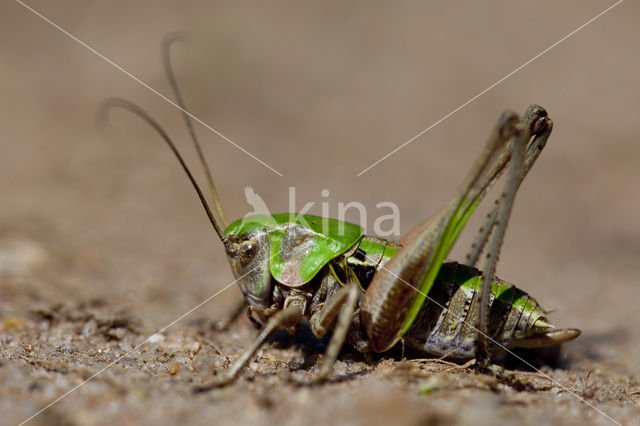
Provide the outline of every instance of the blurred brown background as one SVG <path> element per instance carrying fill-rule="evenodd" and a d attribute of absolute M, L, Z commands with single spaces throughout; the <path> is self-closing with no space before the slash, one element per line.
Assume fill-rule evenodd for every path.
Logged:
<path fill-rule="evenodd" d="M 630 390 L 640 381 L 636 355 L 640 353 L 639 308 L 640 213 L 638 121 L 640 106 L 639 3 L 626 1 L 363 175 L 356 174 L 614 3 L 610 1 L 466 2 L 236 2 L 160 1 L 154 2 L 28 1 L 29 5 L 149 85 L 172 99 L 159 55 L 161 38 L 173 30 L 187 30 L 190 40 L 173 48 L 175 68 L 189 111 L 277 170 L 282 178 L 200 125 L 196 125 L 228 215 L 232 220 L 251 211 L 244 198 L 244 186 L 252 186 L 274 212 L 288 210 L 288 187 L 296 186 L 298 208 L 313 200 L 311 213 L 320 214 L 321 190 L 329 189 L 330 214 L 337 215 L 337 202 L 360 201 L 368 207 L 370 231 L 381 201 L 392 201 L 400 207 L 402 234 L 445 204 L 471 165 L 500 113 L 507 108 L 521 112 L 532 102 L 546 107 L 556 126 L 549 144 L 519 193 L 498 268 L 499 275 L 531 293 L 546 306 L 557 309 L 552 318 L 558 325 L 582 328 L 584 335 L 565 350 L 605 361 L 607 369 L 631 378 Z M 136 117 L 116 111 L 106 132 L 96 128 L 95 115 L 100 102 L 110 96 L 123 96 L 139 104 L 164 124 L 204 184 L 179 111 L 14 1 L 0 5 L 0 316 L 20 315 L 36 305 L 99 299 L 133 313 L 150 330 L 168 323 L 233 280 L 222 250 L 185 176 L 158 137 Z M 193 313 L 198 318 L 219 318 L 239 293 L 234 287 Z M 480 220 L 475 220 L 454 250 L 453 258 L 461 260 Z M 39 405 L 34 403 L 16 411 L 16 421 Z"/>

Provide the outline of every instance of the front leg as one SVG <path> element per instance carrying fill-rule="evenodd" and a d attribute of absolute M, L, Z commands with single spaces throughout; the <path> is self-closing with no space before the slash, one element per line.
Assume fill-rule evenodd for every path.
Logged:
<path fill-rule="evenodd" d="M 275 313 L 269 320 L 256 339 L 252 343 L 233 364 L 229 370 L 218 379 L 203 385 L 195 388 L 196 391 L 206 391 L 218 387 L 224 386 L 234 381 L 239 373 L 253 357 L 259 348 L 272 336 L 274 332 L 281 328 L 289 328 L 299 324 L 303 316 L 303 306 L 296 304 L 292 304 L 286 308 Z"/>
<path fill-rule="evenodd" d="M 244 312 L 248 305 L 248 303 L 244 297 L 242 297 L 235 302 L 232 307 L 228 312 L 224 320 L 217 321 L 214 325 L 214 329 L 217 331 L 224 331 L 228 330 L 231 325 L 237 320 L 242 312 Z"/>

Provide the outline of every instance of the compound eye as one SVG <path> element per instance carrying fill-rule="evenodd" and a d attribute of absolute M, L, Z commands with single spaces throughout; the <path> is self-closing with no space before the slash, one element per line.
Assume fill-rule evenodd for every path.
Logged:
<path fill-rule="evenodd" d="M 255 256 L 257 252 L 257 245 L 256 241 L 252 240 L 247 240 L 240 244 L 238 251 L 241 257 L 242 262 L 245 264 L 250 262 Z"/>

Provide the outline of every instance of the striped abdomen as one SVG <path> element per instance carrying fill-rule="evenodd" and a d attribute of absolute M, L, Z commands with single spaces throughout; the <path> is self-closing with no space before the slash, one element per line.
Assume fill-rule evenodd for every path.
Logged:
<path fill-rule="evenodd" d="M 404 337 L 405 345 L 434 356 L 460 360 L 475 358 L 475 328 L 479 307 L 479 291 L 482 281 L 481 272 L 474 268 L 453 262 L 448 262 L 443 264 L 437 278 L 418 316 Z M 545 312 L 537 301 L 521 290 L 496 278 L 490 293 L 490 311 L 488 325 L 488 334 L 491 338 L 491 353 L 495 355 L 532 337 L 548 331 L 550 327 L 545 316 Z"/>

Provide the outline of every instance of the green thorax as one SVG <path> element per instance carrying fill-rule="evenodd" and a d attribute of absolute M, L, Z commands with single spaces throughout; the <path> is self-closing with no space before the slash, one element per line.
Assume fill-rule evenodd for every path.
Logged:
<path fill-rule="evenodd" d="M 329 262 L 352 248 L 363 237 L 363 229 L 358 225 L 333 219 L 310 215 L 303 215 L 292 213 L 269 215 L 256 215 L 248 216 L 231 224 L 225 229 L 224 234 L 234 233 L 240 236 L 247 236 L 257 232 L 265 232 L 269 235 L 270 249 L 270 270 L 274 279 L 283 284 L 292 287 L 299 287 L 310 281 Z"/>

